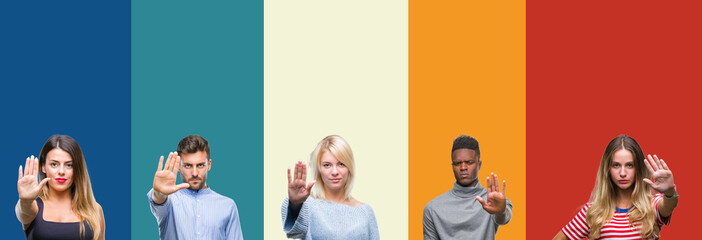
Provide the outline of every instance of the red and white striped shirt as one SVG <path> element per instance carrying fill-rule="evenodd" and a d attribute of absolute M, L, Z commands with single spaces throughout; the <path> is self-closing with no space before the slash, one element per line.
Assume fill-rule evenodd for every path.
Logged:
<path fill-rule="evenodd" d="M 640 223 L 634 222 L 632 226 L 628 221 L 629 213 L 614 212 L 613 219 L 602 226 L 600 237 L 596 239 L 625 239 L 638 240 L 642 239 L 640 231 Z M 585 219 L 588 208 L 593 204 L 587 203 L 566 226 L 562 228 L 563 233 L 571 240 L 577 240 L 587 238 L 590 232 L 590 228 Z M 664 225 L 669 225 L 670 217 L 663 219 L 658 210 L 657 205 L 664 196 L 661 194 L 656 194 L 652 200 L 652 204 L 655 210 L 656 218 L 656 225 L 660 228 Z"/>

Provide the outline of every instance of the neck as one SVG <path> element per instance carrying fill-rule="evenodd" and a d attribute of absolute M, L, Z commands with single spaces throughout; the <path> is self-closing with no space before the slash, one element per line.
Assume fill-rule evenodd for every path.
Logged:
<path fill-rule="evenodd" d="M 617 191 L 615 198 L 617 208 L 628 208 L 632 206 L 632 202 L 633 186 L 628 189 L 622 189 L 618 188 Z"/>
<path fill-rule="evenodd" d="M 339 189 L 340 190 L 336 190 L 326 189 L 325 187 L 325 196 L 327 199 L 327 200 L 339 203 L 343 203 L 347 201 L 346 200 L 343 192 Z"/>
<path fill-rule="evenodd" d="M 57 202 L 61 202 L 66 201 L 70 202 L 72 199 L 70 191 L 70 187 L 68 190 L 62 191 L 58 191 L 51 189 L 50 189 L 48 194 L 47 199 L 51 199 L 51 201 Z"/>

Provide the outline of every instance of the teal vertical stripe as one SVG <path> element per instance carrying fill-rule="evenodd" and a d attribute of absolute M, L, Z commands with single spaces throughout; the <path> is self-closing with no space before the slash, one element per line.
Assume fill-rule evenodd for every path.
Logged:
<path fill-rule="evenodd" d="M 200 134 L 210 142 L 213 169 L 208 174 L 207 184 L 215 191 L 234 200 L 238 206 L 243 234 L 246 239 L 263 239 L 263 1 L 132 1 L 132 104 L 131 215 L 132 239 L 158 239 L 158 228 L 155 219 L 150 211 L 146 194 L 151 187 L 159 156 L 175 150 L 180 139 L 191 134 Z"/>

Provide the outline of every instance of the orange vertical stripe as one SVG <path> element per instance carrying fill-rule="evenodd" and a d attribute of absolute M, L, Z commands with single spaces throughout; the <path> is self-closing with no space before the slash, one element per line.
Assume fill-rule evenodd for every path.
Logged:
<path fill-rule="evenodd" d="M 461 133 L 475 136 L 481 144 L 482 168 L 478 174 L 484 186 L 486 176 L 493 172 L 507 181 L 507 196 L 513 203 L 513 220 L 498 230 L 497 239 L 524 239 L 526 214 L 525 187 L 525 148 L 526 144 L 525 111 L 525 1 L 453 1 L 443 2 L 410 0 L 409 5 L 409 231 L 409 239 L 422 239 L 422 216 L 424 205 L 437 196 L 451 189 L 454 179 L 450 163 L 450 151 L 453 139 Z"/>

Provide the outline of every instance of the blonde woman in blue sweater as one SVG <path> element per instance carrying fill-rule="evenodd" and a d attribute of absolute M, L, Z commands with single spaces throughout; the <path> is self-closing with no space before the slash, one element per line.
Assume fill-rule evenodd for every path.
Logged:
<path fill-rule="evenodd" d="M 371 207 L 351 197 L 351 191 L 355 174 L 353 155 L 349 145 L 342 137 L 335 135 L 330 135 L 321 140 L 311 155 L 310 162 L 311 173 L 315 181 L 307 183 L 307 168 L 305 164 L 297 161 L 293 174 L 288 168 L 288 197 L 283 202 L 281 210 L 284 230 L 288 238 L 311 240 L 312 239 L 345 239 L 372 240 L 379 239 L 377 224 L 374 213 Z"/>

